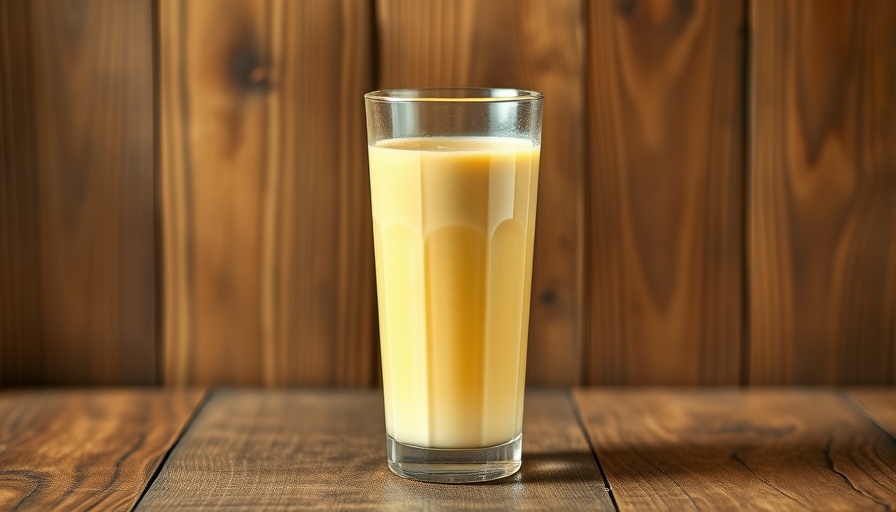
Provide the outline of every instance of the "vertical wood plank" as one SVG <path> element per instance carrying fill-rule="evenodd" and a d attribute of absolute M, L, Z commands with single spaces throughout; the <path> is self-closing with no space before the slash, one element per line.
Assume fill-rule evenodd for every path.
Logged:
<path fill-rule="evenodd" d="M 164 364 L 166 383 L 307 384 L 368 384 L 373 381 L 374 307 L 373 263 L 362 95 L 371 88 L 371 7 L 365 1 L 201 1 L 163 0 L 160 5 L 160 41 L 161 203 L 163 240 Z"/>
<path fill-rule="evenodd" d="M 757 384 L 851 384 L 894 383 L 896 370 L 896 143 L 896 4 L 886 0 L 781 2 L 758 0 L 752 3 L 753 46 L 751 68 L 752 125 L 751 142 L 749 262 L 750 270 L 750 382 Z"/>
<path fill-rule="evenodd" d="M 587 181 L 588 231 L 587 235 L 588 303 L 587 382 L 603 384 L 734 384 L 740 381 L 743 274 L 743 117 L 743 2 L 650 0 L 618 2 L 593 1 L 588 4 L 588 158 Z"/>
<path fill-rule="evenodd" d="M 38 225 L 38 176 L 34 170 L 36 166 L 34 116 L 31 107 L 34 103 L 32 95 L 33 85 L 29 46 L 26 1 L 8 1 L 0 3 L 0 122 L 0 215 L 0 384 L 38 384 L 44 379 L 41 308 Z"/>
<path fill-rule="evenodd" d="M 65 2 L 8 0 L 0 4 L 0 89 L 2 182 L 0 276 L 0 384 L 70 384 L 153 383 L 155 379 L 155 306 L 152 41 L 152 20 L 149 0 L 122 2 L 99 0 Z"/>
<path fill-rule="evenodd" d="M 582 372 L 582 291 L 583 217 L 582 192 L 584 156 L 583 141 L 583 40 L 582 5 L 580 0 L 543 0 L 475 2 L 471 0 L 378 0 L 376 6 L 379 47 L 379 88 L 416 87 L 505 87 L 531 89 L 544 93 L 545 101 L 528 356 L 528 382 L 549 385 L 580 383 Z"/>

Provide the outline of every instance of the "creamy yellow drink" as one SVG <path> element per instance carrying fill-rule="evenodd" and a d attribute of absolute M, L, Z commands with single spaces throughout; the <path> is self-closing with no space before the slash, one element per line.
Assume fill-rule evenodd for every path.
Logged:
<path fill-rule="evenodd" d="M 525 139 L 490 137 L 435 137 L 385 140 L 369 147 L 370 175 L 387 433 L 399 443 L 434 448 L 472 448 L 493 446 L 510 441 L 521 433 L 537 186 L 540 147 Z"/>

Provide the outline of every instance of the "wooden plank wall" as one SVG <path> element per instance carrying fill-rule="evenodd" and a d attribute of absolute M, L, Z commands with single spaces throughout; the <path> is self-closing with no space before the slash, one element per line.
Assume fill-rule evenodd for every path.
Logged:
<path fill-rule="evenodd" d="M 376 385 L 379 373 L 362 93 L 375 88 L 433 86 L 507 86 L 541 90 L 546 99 L 528 374 L 532 384 L 689 384 L 896 384 L 896 35 L 896 4 L 885 0 L 541 0 L 476 2 L 472 0 L 81 0 L 57 5 L 47 0 L 0 0 L 0 384 L 113 384 Z"/>
<path fill-rule="evenodd" d="M 371 384 L 374 378 L 375 298 L 366 157 L 366 136 L 362 96 L 372 87 L 372 11 L 369 3 L 357 1 L 197 1 L 166 0 L 159 2 L 160 211 L 163 282 L 160 292 L 163 306 L 162 357 L 163 382 L 178 384 Z"/>
<path fill-rule="evenodd" d="M 896 380 L 896 144 L 896 3 L 885 1 L 842 2 L 835 0 L 788 2 L 755 1 L 751 13 L 754 39 L 751 67 L 752 117 L 749 214 L 750 353 L 748 364 L 749 382 L 766 384 L 794 382 L 812 384 L 848 382 L 862 385 Z"/>
<path fill-rule="evenodd" d="M 589 330 L 587 360 L 588 382 L 609 384 L 737 384 L 740 380 L 742 349 L 743 252 L 744 154 L 744 6 L 742 2 L 678 2 L 594 2 L 589 10 L 588 71 L 588 187 L 585 205 L 588 210 Z"/>
<path fill-rule="evenodd" d="M 156 382 L 156 283 L 153 116 L 153 49 L 150 1 L 93 0 L 58 3 L 51 0 L 4 0 L 0 2 L 0 196 L 0 383 L 33 384 L 146 384 Z"/>
<path fill-rule="evenodd" d="M 424 2 L 413 0 L 385 0 L 376 2 L 379 74 L 376 88 L 455 86 L 515 87 L 540 91 L 548 98 L 544 118 L 535 254 L 533 278 L 529 358 L 540 362 L 529 366 L 529 380 L 554 385 L 582 379 L 584 269 L 582 264 L 583 236 L 584 132 L 584 40 L 583 5 L 579 0 L 502 0 L 482 3 L 475 0 Z"/>

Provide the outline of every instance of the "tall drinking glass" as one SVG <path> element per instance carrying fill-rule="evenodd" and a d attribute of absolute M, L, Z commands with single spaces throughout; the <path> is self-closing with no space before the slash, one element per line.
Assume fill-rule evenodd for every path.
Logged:
<path fill-rule="evenodd" d="M 510 89 L 407 89 L 370 92 L 365 96 L 388 458 L 389 469 L 402 477 L 435 482 L 467 482 L 491 480 L 514 474 L 521 465 L 522 420 L 543 98 L 540 93 Z"/>

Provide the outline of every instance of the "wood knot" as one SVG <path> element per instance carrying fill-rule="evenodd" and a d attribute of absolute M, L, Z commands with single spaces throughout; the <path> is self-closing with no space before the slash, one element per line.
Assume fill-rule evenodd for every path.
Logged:
<path fill-rule="evenodd" d="M 677 8 L 681 16 L 688 18 L 692 16 L 694 12 L 694 0 L 678 0 L 677 4 Z"/>
<path fill-rule="evenodd" d="M 636 12 L 638 7 L 638 0 L 617 0 L 617 8 L 623 16 L 629 18 L 633 16 Z"/>
<path fill-rule="evenodd" d="M 251 70 L 248 75 L 249 82 L 256 84 L 264 84 L 268 82 L 267 73 L 265 68 L 259 66 Z"/>
<path fill-rule="evenodd" d="M 552 306 L 557 304 L 558 298 L 556 292 L 552 289 L 547 289 L 540 293 L 538 297 L 540 303 L 545 305 Z"/>
<path fill-rule="evenodd" d="M 248 91 L 261 92 L 267 91 L 271 86 L 271 82 L 268 69 L 262 64 L 262 60 L 257 51 L 250 45 L 244 44 L 236 47 L 231 54 L 229 61 L 230 76 L 233 83 L 238 87 Z"/>

